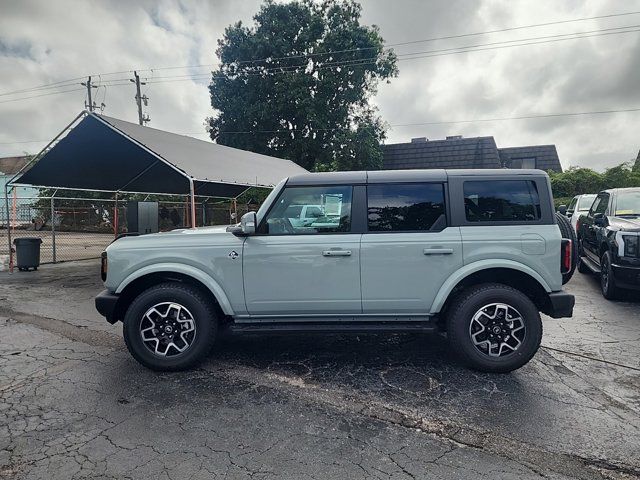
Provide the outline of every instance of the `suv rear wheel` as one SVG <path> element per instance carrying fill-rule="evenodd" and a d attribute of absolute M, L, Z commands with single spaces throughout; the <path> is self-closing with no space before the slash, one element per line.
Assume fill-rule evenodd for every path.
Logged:
<path fill-rule="evenodd" d="M 500 373 L 510 372 L 523 366 L 534 356 L 540 345 L 542 334 L 542 322 L 537 308 L 527 296 L 518 290 L 502 284 L 481 284 L 463 291 L 455 300 L 447 318 L 447 333 L 450 344 L 454 351 L 458 353 L 464 363 L 474 369 L 485 372 Z"/>
<path fill-rule="evenodd" d="M 153 370 L 164 371 L 177 371 L 189 368 L 203 360 L 212 347 L 217 331 L 217 317 L 212 304 L 199 290 L 188 285 L 174 282 L 156 285 L 143 292 L 133 300 L 126 313 L 123 322 L 123 332 L 126 345 L 133 357 L 144 366 Z"/>

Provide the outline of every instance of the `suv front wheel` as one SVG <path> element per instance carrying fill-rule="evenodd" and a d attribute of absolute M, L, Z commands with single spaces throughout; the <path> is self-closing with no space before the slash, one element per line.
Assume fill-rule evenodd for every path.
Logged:
<path fill-rule="evenodd" d="M 474 286 L 461 292 L 455 300 L 447 318 L 447 335 L 452 348 L 469 367 L 483 372 L 504 373 L 518 369 L 527 363 L 537 351 L 540 345 L 542 334 L 542 324 L 538 310 L 531 300 L 523 293 L 506 285 L 489 283 Z"/>
<path fill-rule="evenodd" d="M 193 366 L 205 358 L 212 346 L 217 332 L 217 317 L 211 301 L 203 295 L 201 291 L 189 285 L 175 282 L 153 286 L 136 297 L 128 308 L 123 321 L 123 332 L 126 345 L 133 357 L 147 368 L 160 371 L 179 371 Z"/>

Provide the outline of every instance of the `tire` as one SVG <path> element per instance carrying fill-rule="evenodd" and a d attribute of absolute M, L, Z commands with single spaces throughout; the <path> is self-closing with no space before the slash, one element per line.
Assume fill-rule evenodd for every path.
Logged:
<path fill-rule="evenodd" d="M 607 250 L 602 256 L 600 266 L 601 264 L 600 282 L 601 290 L 604 297 L 609 300 L 614 300 L 618 298 L 619 293 L 619 289 L 616 287 L 611 264 L 611 253 Z"/>
<path fill-rule="evenodd" d="M 557 223 L 560 229 L 561 235 L 563 239 L 570 239 L 572 242 L 572 263 L 570 271 L 562 275 L 562 283 L 563 285 L 569 282 L 575 271 L 579 258 L 577 246 L 577 237 L 569 219 L 565 216 L 559 213 L 555 214 Z"/>
<path fill-rule="evenodd" d="M 202 361 L 212 348 L 217 332 L 218 320 L 213 304 L 200 290 L 181 283 L 171 282 L 157 285 L 146 290 L 136 297 L 128 308 L 123 321 L 123 333 L 125 342 L 130 353 L 138 362 L 150 369 L 158 371 L 178 371 L 190 368 Z"/>
<path fill-rule="evenodd" d="M 511 287 L 501 284 L 488 283 L 474 286 L 460 293 L 453 302 L 446 320 L 448 340 L 453 351 L 457 352 L 463 363 L 475 370 L 491 373 L 506 373 L 518 369 L 530 361 L 539 348 L 542 336 L 542 322 L 537 308 L 525 294 Z M 506 336 L 507 340 L 514 348 L 502 347 L 505 342 L 501 340 L 498 351 L 490 346 L 473 344 L 472 332 L 477 341 L 483 340 L 483 334 L 477 331 L 478 322 L 474 318 L 492 323 L 491 314 L 497 322 L 501 322 L 498 310 L 505 311 L 492 305 L 499 304 L 510 307 L 509 312 L 519 314 L 521 322 L 512 321 L 510 330 L 508 326 L 509 322 L 503 322 L 504 328 L 501 334 Z M 490 335 L 497 324 L 490 328 L 485 326 L 484 332 Z M 497 353 L 501 356 L 491 356 L 487 350 Z M 524 330 L 518 329 L 519 325 L 524 325 Z M 505 318 L 517 318 L 516 314 Z"/>

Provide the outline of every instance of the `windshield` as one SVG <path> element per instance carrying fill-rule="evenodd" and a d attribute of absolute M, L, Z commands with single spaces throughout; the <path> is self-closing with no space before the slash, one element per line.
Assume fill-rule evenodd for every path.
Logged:
<path fill-rule="evenodd" d="M 618 194 L 617 198 L 615 216 L 621 216 L 627 215 L 636 216 L 640 216 L 640 190 L 633 190 L 631 191 L 624 191 Z"/>
<path fill-rule="evenodd" d="M 578 208 L 576 208 L 580 211 L 588 211 L 590 208 L 596 196 L 595 194 L 587 194 L 589 195 L 585 195 L 581 196 L 578 202 Z"/>

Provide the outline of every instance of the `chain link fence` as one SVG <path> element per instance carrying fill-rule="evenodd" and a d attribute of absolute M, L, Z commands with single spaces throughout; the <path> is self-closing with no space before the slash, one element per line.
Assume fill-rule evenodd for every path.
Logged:
<path fill-rule="evenodd" d="M 0 206 L 0 261 L 9 255 L 9 233 L 7 229 L 7 217 L 9 221 L 11 240 L 23 237 L 36 237 L 42 239 L 41 252 L 41 263 L 54 263 L 64 261 L 98 258 L 103 250 L 120 234 L 127 233 L 127 200 L 79 198 L 40 197 L 11 198 L 8 217 L 5 205 Z M 246 212 L 257 209 L 259 205 L 249 204 L 237 204 L 233 201 L 223 201 L 210 199 L 196 202 L 196 226 L 225 225 L 238 222 L 240 217 Z M 155 200 L 149 196 L 145 196 L 144 201 L 158 201 L 158 225 L 160 232 L 190 226 L 190 210 L 188 201 Z"/>

